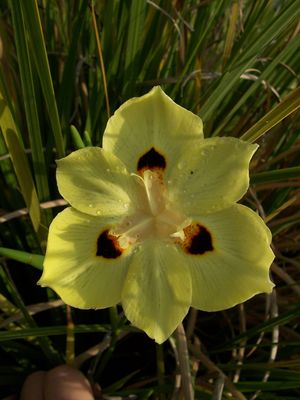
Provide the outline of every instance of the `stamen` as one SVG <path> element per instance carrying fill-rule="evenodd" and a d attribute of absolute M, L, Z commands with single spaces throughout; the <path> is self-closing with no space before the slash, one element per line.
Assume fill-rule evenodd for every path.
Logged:
<path fill-rule="evenodd" d="M 109 232 L 114 236 L 117 237 L 119 243 L 121 247 L 127 247 L 127 246 L 135 243 L 139 240 L 144 238 L 145 234 L 149 229 L 149 225 L 151 224 L 152 218 L 142 213 L 138 213 L 130 217 L 126 217 L 121 224 Z"/>
<path fill-rule="evenodd" d="M 146 170 L 144 173 L 144 183 L 148 201 L 151 212 L 153 216 L 156 216 L 164 210 L 165 206 L 165 201 L 164 192 L 165 192 L 163 183 L 162 176 L 160 176 L 159 172 L 154 172 L 150 170 Z"/>
<path fill-rule="evenodd" d="M 137 178 L 138 183 L 143 184 L 144 186 L 144 181 L 142 177 L 140 175 L 133 173 L 129 174 L 135 178 Z"/>
<path fill-rule="evenodd" d="M 143 163 L 143 170 L 139 170 L 139 174 L 133 173 L 131 175 L 137 182 L 137 187 L 136 212 L 125 217 L 122 223 L 110 230 L 110 235 L 116 239 L 121 249 L 125 249 L 150 237 L 170 242 L 177 240 L 184 241 L 185 237 L 184 228 L 190 224 L 190 221 L 181 213 L 169 207 L 167 189 L 164 183 L 164 175 L 165 159 L 158 153 L 151 150 L 147 153 L 147 157 L 140 159 L 140 167 Z"/>
<path fill-rule="evenodd" d="M 184 230 L 179 230 L 181 231 L 178 231 L 170 235 L 171 238 L 176 238 L 174 239 L 178 238 L 182 241 L 186 240 L 185 239 L 185 235 Z"/>

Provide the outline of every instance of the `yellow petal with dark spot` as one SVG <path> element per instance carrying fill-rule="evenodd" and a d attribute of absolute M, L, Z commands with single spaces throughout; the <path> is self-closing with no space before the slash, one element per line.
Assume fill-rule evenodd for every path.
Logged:
<path fill-rule="evenodd" d="M 108 151 L 112 152 L 124 162 L 130 172 L 137 172 L 138 160 L 153 148 L 165 158 L 167 169 L 172 163 L 176 162 L 183 146 L 187 145 L 192 147 L 196 143 L 203 138 L 203 127 L 201 119 L 191 112 L 178 105 L 157 86 L 153 88 L 150 92 L 140 97 L 130 99 L 121 106 L 109 120 L 103 138 L 103 148 Z"/>
<path fill-rule="evenodd" d="M 272 291 L 273 285 L 269 276 L 269 268 L 275 256 L 270 247 L 270 232 L 260 217 L 249 208 L 239 204 L 235 204 L 231 207 L 213 214 L 193 216 L 193 219 L 207 228 L 211 234 L 213 249 L 202 254 L 186 254 L 185 261 L 192 276 L 192 306 L 205 311 L 216 311 L 228 308 L 245 301 L 259 293 Z"/>
<path fill-rule="evenodd" d="M 129 249 L 116 258 L 111 258 L 97 255 L 97 242 L 100 234 L 113 226 L 113 220 L 90 216 L 79 212 L 72 208 L 67 208 L 56 216 L 50 227 L 49 236 L 43 274 L 39 282 L 41 286 L 48 286 L 55 290 L 66 304 L 79 308 L 105 308 L 117 304 L 121 299 L 121 293 L 125 279 L 131 254 Z"/>

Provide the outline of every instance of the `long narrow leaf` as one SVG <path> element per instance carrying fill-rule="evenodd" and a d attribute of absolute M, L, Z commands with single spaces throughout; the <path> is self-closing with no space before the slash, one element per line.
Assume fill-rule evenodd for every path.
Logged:
<path fill-rule="evenodd" d="M 16 125 L 15 124 L 10 111 L 0 91 L 0 125 L 13 165 L 20 187 L 25 203 L 29 211 L 30 218 L 35 231 L 38 232 L 40 228 L 40 219 L 41 221 L 39 202 L 34 183 L 31 174 L 28 162 L 22 146 L 20 143 Z"/>
<path fill-rule="evenodd" d="M 128 89 L 126 95 L 131 96 L 134 88 L 134 81 L 137 76 L 137 66 L 139 54 L 141 47 L 143 31 L 145 14 L 146 6 L 147 6 L 146 1 L 132 1 L 130 7 L 130 17 L 128 34 L 127 43 L 125 63 L 125 77 Z"/>
<path fill-rule="evenodd" d="M 299 13 L 299 1 L 291 2 L 289 6 L 283 11 L 281 15 L 277 16 L 264 32 L 258 37 L 257 41 L 252 44 L 252 46 L 247 47 L 243 54 L 237 60 L 235 65 L 230 65 L 230 69 L 223 75 L 215 89 L 203 105 L 200 112 L 200 116 L 203 118 L 204 122 L 208 121 L 212 114 L 219 106 L 227 95 L 234 87 L 239 80 L 241 75 L 246 69 L 250 67 L 255 60 L 262 52 L 265 47 L 273 40 L 296 18 Z M 244 62 L 240 62 L 242 58 Z"/>
<path fill-rule="evenodd" d="M 42 255 L 37 254 L 33 254 L 26 252 L 12 249 L 8 248 L 0 247 L 0 255 L 32 266 L 40 270 L 42 270 L 43 266 L 44 256 Z"/>
<path fill-rule="evenodd" d="M 263 135 L 273 127 L 289 115 L 295 111 L 300 107 L 300 88 L 297 88 L 292 92 L 280 103 L 269 112 L 262 118 L 253 126 L 246 132 L 241 136 L 241 139 L 246 141 L 253 142 Z"/>
<path fill-rule="evenodd" d="M 254 174 L 251 177 L 251 183 L 255 184 L 259 183 L 276 182 L 285 181 L 288 179 L 296 178 L 300 179 L 300 166 L 296 166 L 298 167 L 293 167 L 276 170 L 272 170 Z"/>
<path fill-rule="evenodd" d="M 46 102 L 55 142 L 57 154 L 59 158 L 63 157 L 65 155 L 64 142 L 62 134 L 54 91 L 47 54 L 42 30 L 37 1 L 35 0 L 28 0 L 25 2 L 14 2 L 16 7 L 22 7 L 22 10 L 28 33 L 33 55 L 40 80 L 41 85 Z"/>
<path fill-rule="evenodd" d="M 45 337 L 55 335 L 66 335 L 67 331 L 67 326 L 50 326 L 48 327 L 37 327 L 25 329 L 19 330 L 21 331 L 16 331 L 0 332 L 0 341 L 10 340 L 24 338 L 32 336 L 37 337 Z M 110 331 L 110 327 L 102 325 L 76 325 L 74 328 L 74 333 L 84 333 L 97 332 L 101 332 L 105 333 Z"/>
<path fill-rule="evenodd" d="M 29 55 L 23 18 L 20 7 L 20 3 L 11 1 L 11 7 L 13 18 L 15 34 L 16 45 L 18 57 L 20 74 L 26 115 L 27 124 L 32 152 L 33 168 L 38 193 L 40 201 L 45 201 L 49 199 L 49 188 L 42 141 L 35 92 L 31 64 Z"/>

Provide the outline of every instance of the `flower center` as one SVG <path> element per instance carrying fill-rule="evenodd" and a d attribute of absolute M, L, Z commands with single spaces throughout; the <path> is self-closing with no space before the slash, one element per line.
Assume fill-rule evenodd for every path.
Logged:
<path fill-rule="evenodd" d="M 183 241 L 185 237 L 183 229 L 189 224 L 189 220 L 182 214 L 176 210 L 168 208 L 168 194 L 163 179 L 163 171 L 159 168 L 146 169 L 142 172 L 142 176 L 133 174 L 133 178 L 137 180 L 138 196 L 138 206 L 135 213 L 125 218 L 120 225 L 111 231 L 111 234 L 117 236 L 119 244 L 123 248 L 138 241 L 141 241 L 151 237 L 169 241 L 173 238 L 179 238 Z"/>
<path fill-rule="evenodd" d="M 106 258 L 117 258 L 130 246 L 149 238 L 155 238 L 167 242 L 171 242 L 181 247 L 183 251 L 191 255 L 202 255 L 214 250 L 213 242 L 211 233 L 203 225 L 188 218 L 171 205 L 168 199 L 168 192 L 164 180 L 164 172 L 166 168 L 166 160 L 164 156 L 153 147 L 138 159 L 137 170 L 138 174 L 132 174 L 132 178 L 136 180 L 137 195 L 136 208 L 133 213 L 124 218 L 122 223 L 110 230 L 104 231 L 99 237 L 97 243 L 97 256 L 102 256 Z"/>

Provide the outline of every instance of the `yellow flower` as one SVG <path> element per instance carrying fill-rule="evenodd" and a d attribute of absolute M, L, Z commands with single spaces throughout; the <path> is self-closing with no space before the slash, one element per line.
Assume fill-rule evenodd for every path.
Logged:
<path fill-rule="evenodd" d="M 270 248 L 271 234 L 261 218 L 251 209 L 236 203 L 245 193 L 249 185 L 249 161 L 258 146 L 233 138 L 203 138 L 201 119 L 172 101 L 158 86 L 145 95 L 124 103 L 109 120 L 103 138 L 103 148 L 91 147 L 81 149 L 58 161 L 57 178 L 59 191 L 71 206 L 59 214 L 51 224 L 43 274 L 39 283 L 55 290 L 67 304 L 80 308 L 105 308 L 121 302 L 127 318 L 159 343 L 167 339 L 186 315 L 190 306 L 207 311 L 226 309 L 244 301 L 261 292 L 271 292 L 273 285 L 269 278 L 269 268 L 274 256 Z"/>

